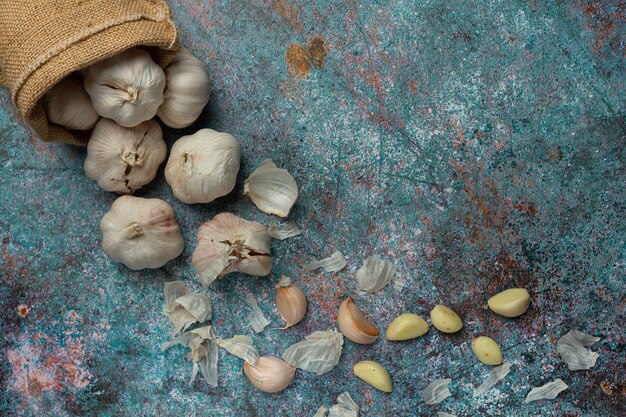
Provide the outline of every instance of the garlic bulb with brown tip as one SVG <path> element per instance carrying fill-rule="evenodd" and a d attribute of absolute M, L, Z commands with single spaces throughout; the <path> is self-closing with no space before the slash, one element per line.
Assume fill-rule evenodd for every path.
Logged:
<path fill-rule="evenodd" d="M 101 220 L 100 227 L 103 235 L 102 246 L 105 252 L 113 261 L 122 263 L 131 269 L 138 270 L 149 268 L 159 268 L 182 253 L 184 242 L 172 208 L 168 203 L 158 199 L 148 199 L 131 196 L 122 196 L 115 201 L 110 209 Z"/>
<path fill-rule="evenodd" d="M 105 190 L 125 194 L 131 194 L 138 189 L 153 180 L 161 163 L 166 159 L 167 147 L 162 137 L 162 129 L 156 121 L 152 120 L 144 122 L 134 128 L 125 128 L 106 118 L 102 118 L 97 124 L 87 145 L 87 157 L 84 164 L 85 173 L 91 179 L 97 181 L 98 185 Z"/>
<path fill-rule="evenodd" d="M 274 357 L 260 357 L 256 365 L 252 366 L 247 362 L 244 363 L 243 370 L 244 373 L 252 385 L 263 392 L 272 393 L 280 392 L 290 385 L 295 376 L 295 368 L 291 366 L 282 360 Z"/>
<path fill-rule="evenodd" d="M 192 261 L 194 267 L 198 273 L 202 285 L 206 287 L 217 278 L 221 278 L 231 272 L 237 271 L 248 275 L 263 276 L 268 275 L 272 267 L 272 259 L 270 251 L 271 238 L 268 233 L 266 227 L 258 223 L 242 219 L 231 213 L 220 213 L 211 220 L 203 224 L 197 234 L 198 244 L 193 254 Z"/>
<path fill-rule="evenodd" d="M 164 99 L 163 93 L 166 82 L 165 73 L 152 59 L 149 53 L 140 49 L 129 49 L 117 55 L 88 67 L 85 78 L 85 88 L 91 98 L 95 110 L 102 116 L 113 120 L 121 126 L 132 127 L 152 118 L 156 115 Z"/>
<path fill-rule="evenodd" d="M 158 112 L 159 118 L 168 126 L 174 128 L 184 128 L 190 126 L 199 116 L 209 100 L 210 92 L 210 82 L 203 63 L 192 55 L 186 48 L 180 48 L 170 63 L 164 70 L 166 77 L 166 84 L 164 94 L 164 101 Z"/>
<path fill-rule="evenodd" d="M 241 148 L 238 142 L 232 135 L 209 129 L 202 129 L 194 134 L 182 137 L 173 144 L 165 170 L 165 177 L 175 196 L 181 201 L 188 204 L 201 203 L 208 203 L 231 192 L 235 185 L 240 165 Z"/>
<path fill-rule="evenodd" d="M 48 119 L 52 123 L 60 125 L 71 130 L 88 130 L 94 127 L 100 117 L 93 107 L 91 100 L 84 87 L 83 81 L 77 78 L 72 77 L 68 77 L 57 84 L 45 95 L 42 102 Z"/>

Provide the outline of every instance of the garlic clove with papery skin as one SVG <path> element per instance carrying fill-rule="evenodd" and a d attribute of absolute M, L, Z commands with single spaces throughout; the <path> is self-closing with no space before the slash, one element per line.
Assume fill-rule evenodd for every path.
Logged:
<path fill-rule="evenodd" d="M 151 58 L 149 53 L 140 49 L 129 49 L 117 55 L 89 67 L 85 76 L 85 88 L 91 98 L 95 110 L 102 116 L 113 120 L 120 125 L 126 127 L 133 127 L 155 116 L 164 99 L 163 93 L 166 82 L 165 73 Z"/>
<path fill-rule="evenodd" d="M 165 177 L 175 196 L 181 201 L 188 204 L 201 203 L 208 203 L 231 192 L 235 185 L 240 165 L 241 150 L 238 142 L 232 135 L 210 129 L 202 129 L 192 135 L 183 136 L 174 143 L 165 170 Z"/>
<path fill-rule="evenodd" d="M 341 305 L 338 314 L 338 322 L 339 328 L 342 334 L 354 343 L 363 344 L 372 344 L 377 340 L 379 332 L 365 317 L 361 311 L 353 301 L 351 297 L 348 297 Z"/>
<path fill-rule="evenodd" d="M 267 159 L 262 162 L 261 166 L 254 171 L 246 180 L 244 184 L 244 195 L 248 195 L 254 204 L 261 210 L 267 213 L 276 215 L 283 218 L 287 217 L 298 196 L 298 189 L 296 181 L 288 171 L 277 167 L 271 159 Z"/>
<path fill-rule="evenodd" d="M 256 365 L 253 366 L 245 362 L 242 370 L 252 385 L 263 392 L 272 393 L 280 392 L 290 385 L 295 376 L 295 368 L 291 366 L 282 360 L 274 357 L 260 357 Z"/>
<path fill-rule="evenodd" d="M 153 180 L 156 175 L 158 168 L 165 159 L 167 152 L 167 147 L 162 137 L 162 129 L 155 120 L 146 121 L 133 128 L 125 128 L 108 119 L 102 118 L 97 124 L 87 145 L 87 157 L 84 164 L 85 173 L 91 179 L 97 181 L 98 185 L 105 190 L 125 194 L 131 194 L 138 189 Z"/>
<path fill-rule="evenodd" d="M 300 288 L 292 284 L 290 278 L 283 276 L 276 287 L 276 304 L 282 320 L 285 322 L 285 326 L 280 329 L 286 329 L 291 327 L 300 322 L 305 316 L 307 308 L 307 300 L 305 295 Z"/>
<path fill-rule="evenodd" d="M 131 196 L 122 196 L 115 201 L 110 209 L 101 220 L 100 227 L 103 235 L 102 246 L 105 252 L 113 261 L 122 263 L 132 270 L 139 270 L 147 268 L 159 268 L 182 253 L 184 242 L 172 208 L 168 203 L 158 199 L 148 199 Z"/>
<path fill-rule="evenodd" d="M 88 130 L 94 127 L 100 117 L 93 107 L 91 100 L 84 87 L 83 81 L 77 78 L 72 77 L 68 77 L 57 84 L 45 95 L 42 102 L 48 119 L 52 123 L 60 125 L 71 130 Z"/>

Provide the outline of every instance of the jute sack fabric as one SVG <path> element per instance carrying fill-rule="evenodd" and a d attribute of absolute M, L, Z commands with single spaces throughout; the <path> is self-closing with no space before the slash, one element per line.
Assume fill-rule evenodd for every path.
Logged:
<path fill-rule="evenodd" d="M 170 9 L 164 0 L 0 0 L 0 83 L 10 90 L 14 104 L 24 118 L 44 140 L 64 142 L 83 146 L 88 139 L 87 135 L 67 130 L 60 126 L 48 122 L 40 100 L 47 91 L 69 74 L 135 46 L 143 46 L 161 66 L 165 66 L 176 48 L 177 30 L 170 16 Z"/>

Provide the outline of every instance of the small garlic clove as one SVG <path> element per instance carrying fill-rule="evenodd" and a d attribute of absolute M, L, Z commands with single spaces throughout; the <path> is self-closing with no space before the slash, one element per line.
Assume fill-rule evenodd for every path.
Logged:
<path fill-rule="evenodd" d="M 244 183 L 244 195 L 248 195 L 255 205 L 261 210 L 267 213 L 276 215 L 280 217 L 287 217 L 298 196 L 298 189 L 296 181 L 293 177 L 287 170 L 278 168 L 271 159 L 263 161 L 260 167 L 256 169 Z"/>
<path fill-rule="evenodd" d="M 392 392 L 392 382 L 389 374 L 386 369 L 379 364 L 373 361 L 362 361 L 355 364 L 353 368 L 353 372 L 355 376 L 377 389 L 383 392 Z"/>
<path fill-rule="evenodd" d="M 65 127 L 71 130 L 88 130 L 94 127 L 100 117 L 93 107 L 90 97 L 85 90 L 83 81 L 77 78 L 72 77 L 68 77 L 53 87 L 43 98 L 43 103 L 47 118 L 51 122 Z"/>
<path fill-rule="evenodd" d="M 260 357 L 254 367 L 246 362 L 243 367 L 243 372 L 253 386 L 261 391 L 269 393 L 276 393 L 281 391 L 291 384 L 295 376 L 295 368 L 280 359 L 273 357 Z"/>
<path fill-rule="evenodd" d="M 429 328 L 428 323 L 418 315 L 414 314 L 402 314 L 392 321 L 392 322 L 387 329 L 386 334 L 386 338 L 391 341 L 400 341 L 407 340 L 419 337 L 428 332 Z"/>
<path fill-rule="evenodd" d="M 305 295 L 301 289 L 290 283 L 289 278 L 283 277 L 283 278 L 277 287 L 276 302 L 281 318 L 285 323 L 285 326 L 281 329 L 287 329 L 300 322 L 305 316 L 307 308 L 307 300 Z"/>
<path fill-rule="evenodd" d="M 509 317 L 510 318 L 519 316 L 525 313 L 529 307 L 530 303 L 530 295 L 526 289 L 522 288 L 512 288 L 499 293 L 492 297 L 488 301 L 488 307 L 494 312 L 505 317 Z"/>
<path fill-rule="evenodd" d="M 341 333 L 350 340 L 359 344 L 372 344 L 377 340 L 379 332 L 365 317 L 359 308 L 354 303 L 351 297 L 348 297 L 341 305 L 338 314 L 338 323 Z"/>
<path fill-rule="evenodd" d="M 430 313 L 430 316 L 433 326 L 438 330 L 445 333 L 454 333 L 462 329 L 463 325 L 462 321 L 458 315 L 454 311 L 447 307 L 442 305 L 436 305 Z"/>
<path fill-rule="evenodd" d="M 502 364 L 502 353 L 500 348 L 498 344 L 492 339 L 488 337 L 484 336 L 480 336 L 472 341 L 472 345 L 471 343 L 472 350 L 478 359 L 483 363 L 489 365 L 498 365 Z"/>

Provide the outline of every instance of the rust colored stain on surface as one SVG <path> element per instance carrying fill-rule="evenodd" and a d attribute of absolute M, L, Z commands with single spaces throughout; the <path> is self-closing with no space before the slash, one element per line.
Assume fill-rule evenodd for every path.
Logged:
<path fill-rule="evenodd" d="M 272 8 L 282 17 L 286 19 L 297 31 L 303 32 L 304 28 L 298 21 L 298 14 L 296 9 L 292 6 L 283 0 L 279 0 L 272 4 Z"/>
<path fill-rule="evenodd" d="M 318 37 L 314 37 L 308 41 L 307 48 L 299 44 L 291 44 L 287 50 L 285 56 L 288 66 L 288 74 L 291 76 L 305 80 L 312 66 L 319 68 L 323 68 L 324 60 L 327 54 L 327 48 L 325 47 L 324 40 Z"/>
<path fill-rule="evenodd" d="M 322 68 L 324 63 L 327 52 L 324 44 L 324 40 L 318 37 L 314 37 L 309 40 L 308 45 L 308 51 L 310 55 L 312 65 L 318 68 Z"/>

